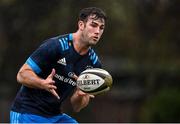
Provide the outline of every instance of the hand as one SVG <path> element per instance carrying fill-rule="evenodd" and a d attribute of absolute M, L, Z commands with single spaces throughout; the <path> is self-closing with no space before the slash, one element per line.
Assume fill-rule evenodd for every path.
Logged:
<path fill-rule="evenodd" d="M 77 87 L 76 91 L 74 93 L 71 98 L 71 103 L 75 112 L 79 112 L 81 109 L 85 107 L 89 104 L 90 98 L 94 98 L 96 96 L 89 94 L 88 94 L 82 91 Z M 75 73 L 71 78 L 74 78 L 76 81 L 78 78 L 78 77 Z"/>
<path fill-rule="evenodd" d="M 59 99 L 60 99 L 60 98 L 56 91 L 54 91 L 58 88 L 54 85 L 55 83 L 54 79 L 53 81 L 53 77 L 55 74 L 55 70 L 53 67 L 51 74 L 44 80 L 43 85 L 43 89 L 47 90 L 49 92 Z"/>
<path fill-rule="evenodd" d="M 77 91 L 79 96 L 88 96 L 90 98 L 94 98 L 95 96 L 84 92 L 79 89 L 76 89 L 79 91 Z"/>
<path fill-rule="evenodd" d="M 81 102 L 80 103 L 80 109 L 84 108 L 85 107 L 89 104 L 90 98 L 94 98 L 95 96 L 84 92 L 79 89 L 78 88 L 76 92 L 77 96 L 77 98 L 78 96 Z"/>
<path fill-rule="evenodd" d="M 90 98 L 94 98 L 95 96 L 84 92 L 78 88 L 77 87 L 77 91 L 75 92 L 77 92 L 77 96 L 82 97 L 82 101 L 86 107 L 88 105 Z M 79 79 L 78 78 L 77 75 L 74 75 L 75 80 Z M 86 106 L 86 104 L 87 104 L 87 105 Z"/>

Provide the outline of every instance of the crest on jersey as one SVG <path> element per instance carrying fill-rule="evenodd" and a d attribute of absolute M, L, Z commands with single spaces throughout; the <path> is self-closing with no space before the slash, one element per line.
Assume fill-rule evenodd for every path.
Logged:
<path fill-rule="evenodd" d="M 88 65 L 84 68 L 86 69 L 90 69 L 94 67 L 90 65 L 89 65 Z"/>

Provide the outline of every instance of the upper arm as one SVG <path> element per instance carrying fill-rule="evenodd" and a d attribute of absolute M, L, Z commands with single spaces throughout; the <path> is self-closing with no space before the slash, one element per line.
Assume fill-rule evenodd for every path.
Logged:
<path fill-rule="evenodd" d="M 23 78 L 23 74 L 28 73 L 32 73 L 33 74 L 34 73 L 32 69 L 29 65 L 25 63 L 24 65 L 23 63 L 23 65 L 20 69 L 17 74 L 17 80 L 18 82 L 22 82 Z"/>

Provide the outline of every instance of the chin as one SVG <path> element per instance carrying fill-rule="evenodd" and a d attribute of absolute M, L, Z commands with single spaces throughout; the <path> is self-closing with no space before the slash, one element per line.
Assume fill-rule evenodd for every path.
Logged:
<path fill-rule="evenodd" d="M 97 41 L 92 41 L 94 42 L 90 42 L 90 45 L 96 45 L 97 43 Z"/>
<path fill-rule="evenodd" d="M 96 45 L 97 44 L 99 40 L 97 39 L 95 40 L 93 40 L 89 43 Z"/>

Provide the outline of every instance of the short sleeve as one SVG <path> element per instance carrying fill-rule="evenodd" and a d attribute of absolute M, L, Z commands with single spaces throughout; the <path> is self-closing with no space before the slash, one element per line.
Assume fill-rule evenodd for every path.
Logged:
<path fill-rule="evenodd" d="M 55 40 L 54 40 L 51 39 L 47 40 L 38 48 L 33 52 L 27 60 L 26 63 L 27 64 L 31 67 L 34 72 L 38 74 L 44 69 L 50 67 L 55 60 L 58 53 L 58 47 L 57 47 L 58 45 Z"/>
<path fill-rule="evenodd" d="M 91 50 L 90 48 L 89 57 L 90 55 L 90 59 L 92 63 L 93 67 L 97 68 L 101 68 L 102 66 L 98 56 L 97 55 L 92 48 Z"/>

